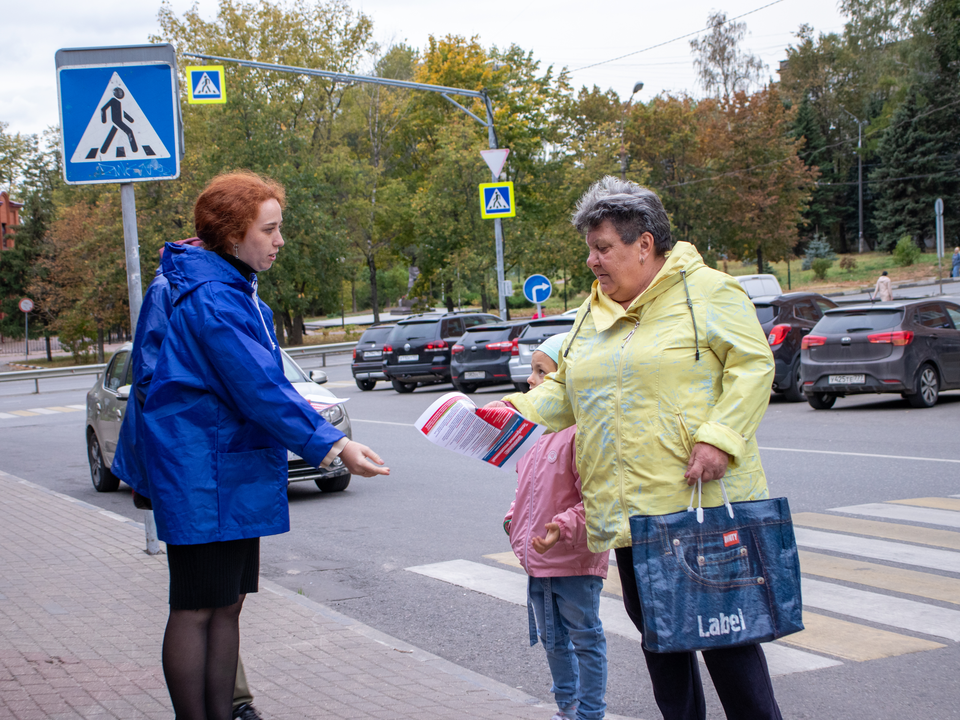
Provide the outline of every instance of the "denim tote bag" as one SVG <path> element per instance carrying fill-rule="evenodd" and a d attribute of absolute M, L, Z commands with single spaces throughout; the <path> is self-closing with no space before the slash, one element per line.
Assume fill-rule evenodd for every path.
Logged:
<path fill-rule="evenodd" d="M 699 494 L 700 484 L 694 488 L 688 510 L 660 516 L 632 516 L 630 520 L 633 558 L 643 617 L 643 646 L 653 652 L 679 652 L 715 649 L 770 641 L 803 629 L 799 560 L 787 498 L 729 503 L 721 480 L 724 505 L 716 508 L 693 507 L 693 493 Z"/>

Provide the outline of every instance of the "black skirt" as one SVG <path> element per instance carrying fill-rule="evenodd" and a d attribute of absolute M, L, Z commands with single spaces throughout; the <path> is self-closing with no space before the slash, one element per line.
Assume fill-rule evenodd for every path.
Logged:
<path fill-rule="evenodd" d="M 190 610 L 226 607 L 238 602 L 240 595 L 258 592 L 260 538 L 251 538 L 230 541 L 188 545 L 167 545 L 168 564 L 170 575 L 170 608 L 176 610 Z"/>

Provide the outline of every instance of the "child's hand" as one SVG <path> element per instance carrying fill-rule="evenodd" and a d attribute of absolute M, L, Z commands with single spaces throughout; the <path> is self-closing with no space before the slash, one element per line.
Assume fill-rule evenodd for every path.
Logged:
<path fill-rule="evenodd" d="M 552 522 L 545 525 L 547 533 L 545 538 L 535 537 L 531 540 L 535 550 L 540 554 L 544 554 L 558 542 L 560 535 L 560 529 L 557 523 Z"/>

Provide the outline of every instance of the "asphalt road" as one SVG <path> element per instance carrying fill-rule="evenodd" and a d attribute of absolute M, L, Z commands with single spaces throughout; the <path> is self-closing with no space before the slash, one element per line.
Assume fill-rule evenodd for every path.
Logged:
<path fill-rule="evenodd" d="M 550 679 L 541 647 L 528 647 L 527 613 L 519 606 L 405 569 L 457 559 L 500 569 L 506 566 L 486 556 L 510 551 L 500 523 L 514 494 L 515 478 L 433 447 L 412 430 L 412 421 L 450 385 L 421 388 L 411 395 L 399 395 L 383 382 L 371 393 L 356 389 L 346 364 L 327 367 L 332 391 L 347 398 L 356 439 L 373 447 L 391 465 L 391 477 L 355 478 L 346 492 L 326 495 L 306 483 L 289 488 L 293 531 L 262 541 L 262 574 L 382 631 L 539 697 L 549 699 Z M 944 393 L 934 409 L 912 409 L 898 395 L 842 398 L 832 411 L 814 411 L 805 403 L 791 404 L 774 397 L 758 434 L 772 494 L 788 496 L 794 513 L 911 498 L 944 498 L 960 493 L 960 391 Z M 779 676 L 773 681 L 786 718 L 960 718 L 955 668 L 960 667 L 960 644 L 936 637 L 943 647 L 859 662 L 845 659 L 833 667 Z M 120 514 L 140 520 L 123 485 L 119 493 L 97 494 L 90 483 L 83 437 L 84 412 L 52 411 L 24 417 L 0 418 L 0 469 Z M 613 634 L 608 636 L 610 665 L 608 704 L 611 712 L 638 718 L 658 718 L 638 642 Z M 0 413 L 82 405 L 91 378 L 75 378 L 43 382 L 41 395 L 32 395 L 32 384 L 0 383 Z M 478 402 L 501 397 L 509 387 L 478 392 Z M 710 717 L 723 717 L 717 699 L 709 690 Z M 955 603 L 931 601 L 933 607 L 957 610 Z M 930 640 L 926 634 L 900 630 L 900 635 Z M 934 574 L 955 578 L 958 574 L 934 570 Z M 866 628 L 884 628 L 877 623 L 861 622 Z"/>

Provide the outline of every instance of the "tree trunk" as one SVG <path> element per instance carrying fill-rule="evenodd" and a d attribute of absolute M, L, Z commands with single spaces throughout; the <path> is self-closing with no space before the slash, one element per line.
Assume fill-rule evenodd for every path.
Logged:
<path fill-rule="evenodd" d="M 350 282 L 351 286 L 351 297 L 352 313 L 355 314 L 358 312 L 357 306 L 356 287 L 356 283 L 355 279 L 351 278 Z"/>
<path fill-rule="evenodd" d="M 379 305 L 377 281 L 376 264 L 373 254 L 367 255 L 367 263 L 368 267 L 371 292 L 371 302 L 373 313 L 373 319 L 375 324 L 380 322 L 379 312 L 380 310 Z"/>
<path fill-rule="evenodd" d="M 303 345 L 304 323 L 303 323 L 303 314 L 294 314 L 289 337 L 289 344 L 292 346 L 298 346 Z"/>
<path fill-rule="evenodd" d="M 489 302 L 487 294 L 485 278 L 480 282 L 480 291 L 482 311 L 483 313 L 487 313 L 489 309 Z"/>
<path fill-rule="evenodd" d="M 452 294 L 453 290 L 453 284 L 452 280 L 444 280 L 444 288 L 445 300 L 447 311 L 451 313 L 454 312 L 454 302 Z"/>
<path fill-rule="evenodd" d="M 45 344 L 47 360 L 52 362 L 51 341 L 49 335 L 45 335 Z"/>
<path fill-rule="evenodd" d="M 758 242 L 757 249 L 757 273 L 761 275 L 764 271 L 764 260 L 763 256 L 762 245 Z"/>
<path fill-rule="evenodd" d="M 104 333 L 103 329 L 98 327 L 97 332 L 97 351 L 98 363 L 102 364 L 105 362 L 104 355 Z M 27 338 L 28 343 L 29 338 Z"/>
<path fill-rule="evenodd" d="M 277 337 L 278 343 L 280 347 L 286 347 L 285 335 L 283 321 L 280 312 L 276 312 L 274 315 L 275 332 Z"/>

